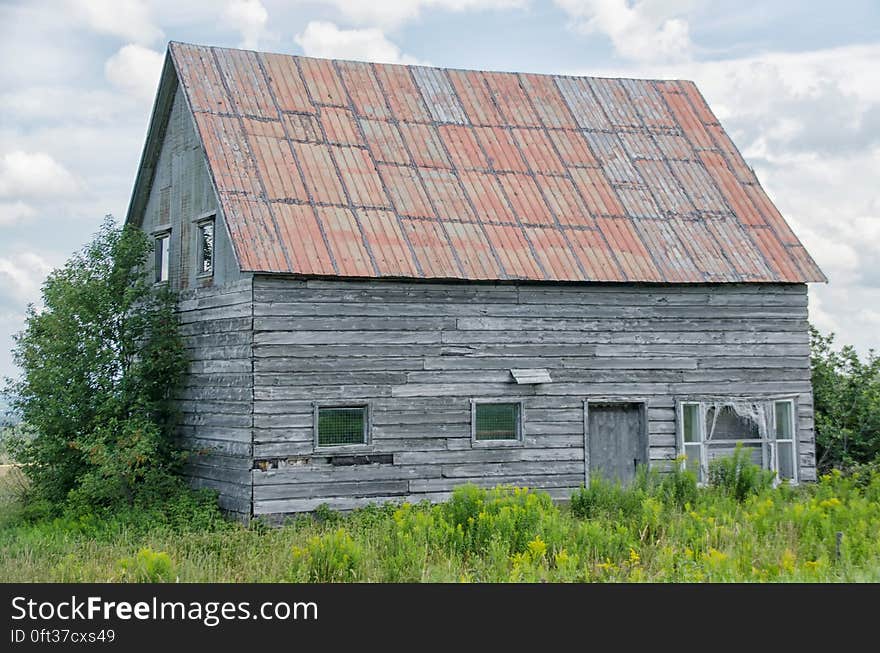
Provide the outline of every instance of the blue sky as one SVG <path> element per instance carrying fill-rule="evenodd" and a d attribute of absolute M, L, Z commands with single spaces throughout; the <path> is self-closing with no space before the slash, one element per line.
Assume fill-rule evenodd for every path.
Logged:
<path fill-rule="evenodd" d="M 839 2 L 659 0 L 374 0 L 359 2 L 340 0 L 51 0 L 40 2 L 0 0 L 0 173 L 0 377 L 14 373 L 9 353 L 12 334 L 22 328 L 26 304 L 39 300 L 39 286 L 46 273 L 89 239 L 106 213 L 124 216 L 168 39 L 320 56 L 498 70 L 694 79 L 772 197 L 832 282 L 810 288 L 812 322 L 863 351 L 880 345 L 880 39 L 880 3 L 873 0 Z"/>

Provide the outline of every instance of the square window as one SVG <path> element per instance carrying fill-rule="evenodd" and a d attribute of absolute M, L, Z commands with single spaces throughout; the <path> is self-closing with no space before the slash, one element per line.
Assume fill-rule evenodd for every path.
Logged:
<path fill-rule="evenodd" d="M 211 275 L 213 271 L 214 247 L 214 221 L 213 218 L 211 220 L 200 222 L 197 229 L 198 241 L 197 251 L 198 257 L 197 274 L 202 275 Z"/>
<path fill-rule="evenodd" d="M 169 264 L 170 242 L 170 233 L 164 233 L 156 236 L 154 245 L 155 261 L 155 280 L 158 284 L 169 280 Z"/>
<path fill-rule="evenodd" d="M 515 441 L 521 438 L 521 407 L 519 403 L 490 403 L 484 402 L 475 404 L 473 413 L 474 425 L 474 440 L 479 441 Z"/>
<path fill-rule="evenodd" d="M 317 407 L 317 447 L 325 447 L 367 444 L 367 406 L 343 406 L 341 407 Z"/>

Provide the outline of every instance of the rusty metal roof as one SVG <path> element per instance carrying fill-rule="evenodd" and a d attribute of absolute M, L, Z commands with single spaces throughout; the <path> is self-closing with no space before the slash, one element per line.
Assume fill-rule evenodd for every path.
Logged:
<path fill-rule="evenodd" d="M 169 52 L 203 143 L 239 264 L 246 271 L 362 277 L 633 282 L 804 282 L 827 280 L 778 212 L 692 82 L 613 79 L 452 70 L 319 59 L 172 43 Z"/>

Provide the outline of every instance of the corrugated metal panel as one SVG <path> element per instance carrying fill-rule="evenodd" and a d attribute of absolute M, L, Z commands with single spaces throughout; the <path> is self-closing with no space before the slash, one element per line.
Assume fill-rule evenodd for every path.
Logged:
<path fill-rule="evenodd" d="M 584 274 L 580 271 L 578 262 L 567 243 L 563 231 L 554 228 L 532 227 L 525 227 L 524 231 L 531 242 L 537 259 L 546 271 L 550 278 L 564 280 L 583 280 Z"/>
<path fill-rule="evenodd" d="M 470 169 L 489 170 L 489 165 L 472 128 L 466 126 L 444 125 L 438 128 L 442 139 L 445 144 L 454 167 L 460 169 Z"/>
<path fill-rule="evenodd" d="M 527 172 L 528 168 L 517 147 L 509 131 L 498 127 L 475 127 L 474 131 L 492 169 L 499 171 L 508 171 Z"/>
<path fill-rule="evenodd" d="M 591 90 L 589 84 L 589 80 L 585 78 L 559 77 L 556 80 L 561 93 L 579 126 L 587 129 L 610 130 L 612 126 Z"/>
<path fill-rule="evenodd" d="M 431 120 L 431 116 L 425 105 L 420 92 L 414 82 L 409 67 L 394 65 L 374 65 L 373 69 L 377 79 L 384 92 L 385 96 L 393 114 L 393 118 L 399 120 L 425 122 Z"/>
<path fill-rule="evenodd" d="M 448 223 L 445 227 L 452 248 L 458 255 L 461 266 L 469 278 L 480 279 L 499 279 L 505 276 L 493 253 L 493 249 L 483 229 L 480 225 L 464 223 Z"/>
<path fill-rule="evenodd" d="M 565 164 L 572 167 L 598 167 L 599 163 L 591 151 L 589 146 L 586 142 L 582 133 L 577 131 L 562 131 L 555 130 L 547 132 L 550 139 L 554 144 L 560 156 Z"/>
<path fill-rule="evenodd" d="M 460 171 L 459 174 L 465 190 L 481 221 L 512 224 L 516 222 L 516 218 L 509 204 L 503 195 L 503 191 L 495 175 L 477 171 Z"/>
<path fill-rule="evenodd" d="M 674 120 L 660 94 L 651 81 L 624 79 L 620 82 L 645 126 L 655 129 L 673 129 L 678 128 L 678 124 Z"/>
<path fill-rule="evenodd" d="M 386 207 L 390 206 L 375 165 L 367 151 L 359 148 L 333 146 L 332 150 L 342 178 L 347 189 L 353 205 L 367 207 Z"/>
<path fill-rule="evenodd" d="M 280 110 L 305 113 L 313 113 L 315 109 L 310 100 L 303 81 L 293 58 L 285 55 L 271 54 L 260 54 L 269 85 Z"/>
<path fill-rule="evenodd" d="M 614 128 L 634 128 L 643 126 L 634 105 L 629 99 L 619 80 L 603 78 L 594 78 L 589 80 L 589 84 L 609 120 Z"/>
<path fill-rule="evenodd" d="M 240 264 L 244 270 L 344 276 L 671 282 L 734 281 L 812 281 L 825 279 L 759 184 L 695 87 L 689 82 L 582 78 L 473 72 L 335 61 L 173 44 L 169 48 L 206 152 Z"/>
<path fill-rule="evenodd" d="M 315 209 L 330 246 L 330 250 L 337 265 L 339 274 L 346 276 L 374 276 L 376 273 L 370 259 L 370 256 L 364 244 L 364 236 L 351 210 L 346 208 L 319 206 Z"/>
<path fill-rule="evenodd" d="M 435 218 L 435 216 L 416 169 L 406 166 L 399 166 L 379 164 L 378 167 L 395 208 L 400 215 Z"/>
<path fill-rule="evenodd" d="M 405 218 L 401 220 L 404 227 L 404 231 L 413 248 L 416 259 L 419 263 L 427 278 L 462 278 L 464 273 L 459 267 L 449 239 L 444 230 L 441 222 L 436 221 L 409 219 Z"/>
<path fill-rule="evenodd" d="M 528 166 L 533 172 L 564 175 L 566 170 L 564 165 L 556 153 L 554 145 L 544 130 L 515 128 L 510 131 L 514 141 L 519 148 Z"/>
<path fill-rule="evenodd" d="M 370 120 L 361 120 L 360 124 L 365 136 L 367 144 L 373 157 L 378 161 L 403 164 L 411 164 L 410 159 L 397 126 L 389 122 Z"/>
<path fill-rule="evenodd" d="M 273 207 L 282 236 L 287 244 L 296 244 L 296 247 L 287 246 L 287 250 L 297 270 L 305 274 L 326 274 L 327 269 L 334 269 L 333 262 L 324 240 L 324 235 L 315 215 L 314 209 L 310 205 L 281 203 L 275 203 Z"/>
<path fill-rule="evenodd" d="M 413 67 L 411 71 L 418 87 L 421 92 L 432 118 L 436 121 L 463 124 L 467 124 L 467 117 L 461 104 L 456 96 L 455 91 L 444 71 L 435 68 Z"/>
<path fill-rule="evenodd" d="M 451 168 L 451 164 L 446 154 L 445 148 L 436 126 L 413 123 L 400 123 L 399 128 L 415 164 L 419 166 Z"/>
<path fill-rule="evenodd" d="M 358 126 L 353 113 L 347 109 L 334 107 L 326 107 L 321 110 L 320 117 L 320 122 L 326 136 L 328 142 L 349 145 L 363 145 L 359 132 Z"/>
<path fill-rule="evenodd" d="M 477 220 L 463 192 L 457 176 L 448 170 L 427 168 L 419 168 L 419 173 L 424 183 L 427 193 L 437 212 L 440 219 L 468 221 L 472 222 Z"/>
<path fill-rule="evenodd" d="M 530 224 L 551 225 L 555 224 L 554 217 L 549 207 L 543 198 L 535 182 L 531 176 L 520 174 L 506 174 L 499 176 L 499 180 L 514 211 L 521 222 Z"/>
<path fill-rule="evenodd" d="M 541 122 L 531 103 L 521 87 L 517 76 L 504 73 L 484 73 L 484 79 L 491 92 L 494 100 L 500 111 L 503 124 L 531 127 L 541 126 Z"/>
<path fill-rule="evenodd" d="M 278 119 L 278 114 L 266 80 L 260 69 L 260 64 L 256 53 L 238 50 L 215 49 L 214 52 L 222 74 L 222 79 L 231 96 L 236 112 L 240 115 L 245 115 Z"/>
<path fill-rule="evenodd" d="M 314 200 L 319 203 L 338 204 L 343 205 L 347 203 L 341 181 L 333 163 L 330 152 L 330 146 L 323 144 L 302 143 L 294 142 L 291 147 L 302 169 L 307 188 Z"/>
<path fill-rule="evenodd" d="M 300 67 L 303 78 L 313 102 L 320 104 L 344 107 L 348 106 L 346 95 L 332 61 L 323 59 L 317 59 L 302 57 L 296 59 Z"/>
<path fill-rule="evenodd" d="M 369 118 L 390 119 L 392 116 L 386 103 L 383 91 L 373 73 L 372 65 L 368 63 L 345 61 L 337 64 L 344 85 L 348 93 L 358 117 Z"/>
<path fill-rule="evenodd" d="M 497 110 L 493 101 L 489 88 L 486 84 L 482 72 L 453 70 L 449 72 L 449 77 L 467 116 L 473 125 L 498 125 L 504 122 Z"/>
<path fill-rule="evenodd" d="M 509 278 L 522 279 L 543 279 L 547 278 L 534 256 L 532 249 L 521 228 L 517 226 L 497 225 L 485 225 L 484 228 L 488 238 Z"/>
<path fill-rule="evenodd" d="M 614 255 L 603 235 L 598 229 L 566 229 L 567 240 L 571 243 L 573 253 L 578 257 L 582 267 L 585 271 L 588 279 L 612 281 L 622 281 L 626 279 L 615 259 Z"/>
<path fill-rule="evenodd" d="M 562 225 L 585 227 L 594 227 L 595 224 L 586 205 L 571 180 L 565 177 L 542 175 L 535 175 L 534 179 L 555 216 Z"/>
<path fill-rule="evenodd" d="M 526 93 L 544 126 L 548 128 L 560 128 L 573 129 L 578 127 L 557 86 L 553 77 L 543 75 L 525 74 L 519 74 L 519 78 Z"/>
<path fill-rule="evenodd" d="M 410 250 L 410 246 L 404 234 L 397 216 L 393 212 L 377 210 L 359 209 L 357 213 L 370 249 L 373 253 L 376 266 L 382 275 L 405 277 L 417 277 L 421 276 Z"/>

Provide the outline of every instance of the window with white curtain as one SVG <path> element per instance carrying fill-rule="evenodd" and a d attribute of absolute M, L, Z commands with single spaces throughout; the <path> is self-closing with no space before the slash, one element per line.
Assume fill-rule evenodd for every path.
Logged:
<path fill-rule="evenodd" d="M 792 398 L 774 399 L 737 399 L 686 400 L 678 403 L 677 422 L 678 452 L 683 455 L 682 467 L 693 470 L 701 484 L 707 481 L 709 463 L 714 459 L 732 454 L 738 444 L 745 449 L 754 463 L 775 472 L 779 481 L 787 480 L 791 483 L 798 483 L 795 417 L 795 402 Z"/>

